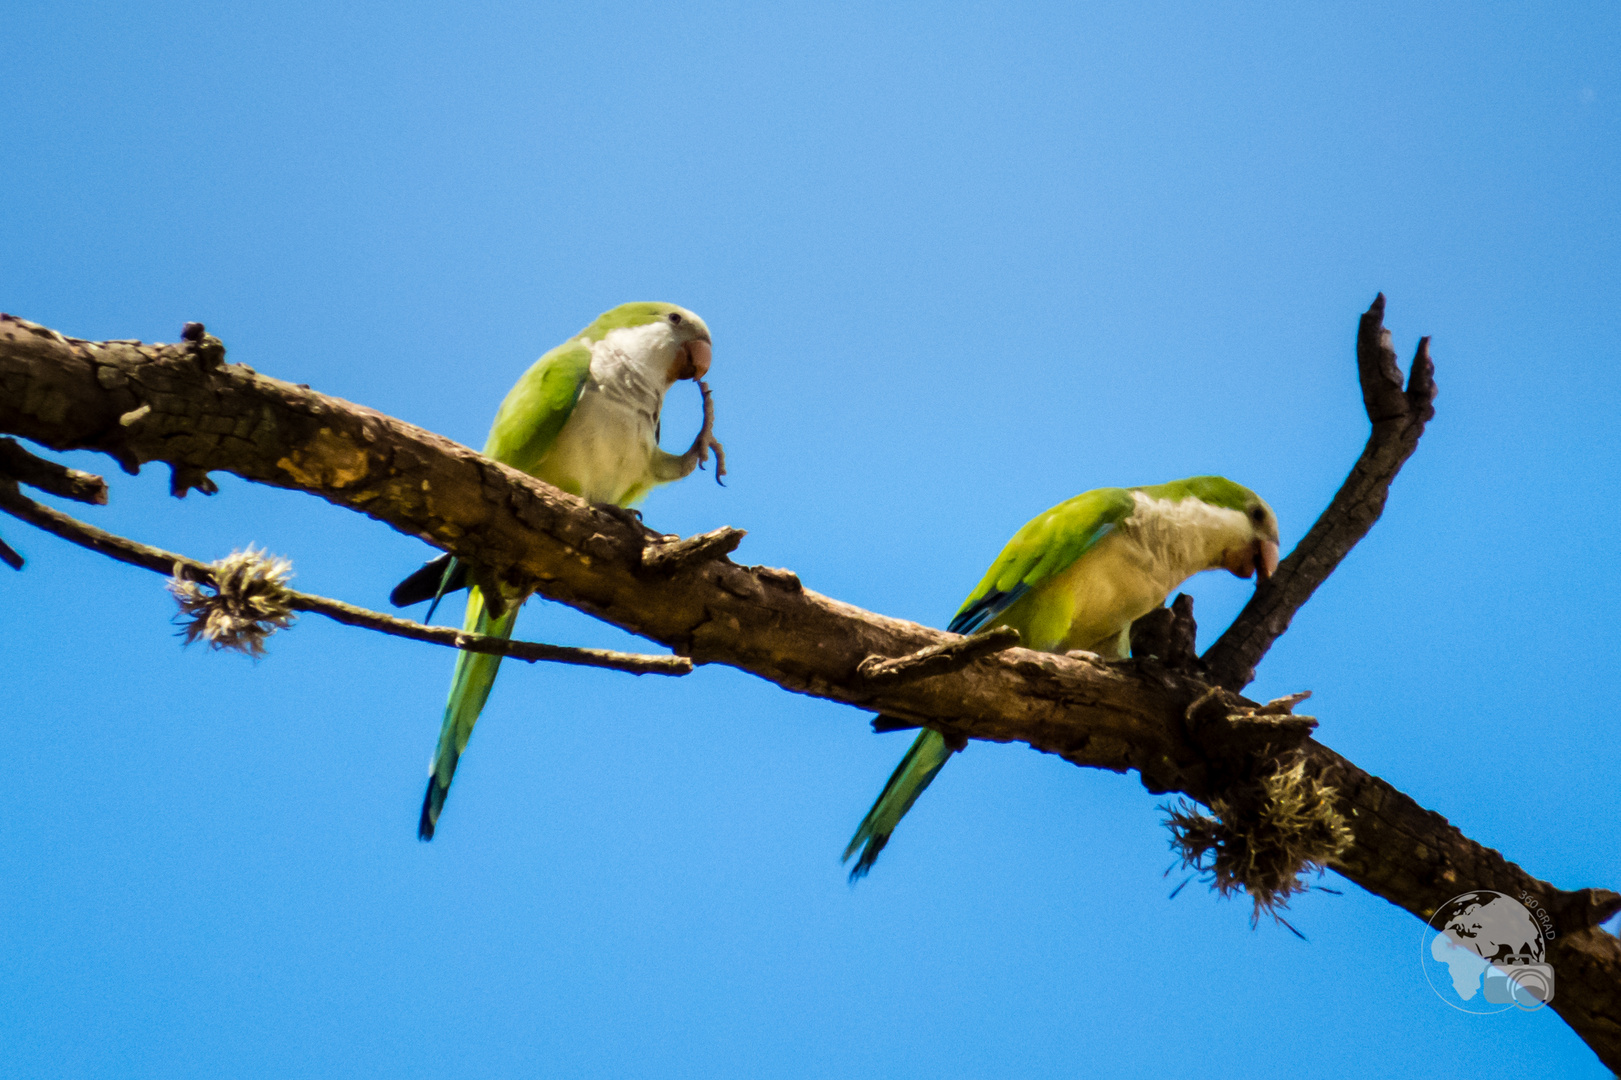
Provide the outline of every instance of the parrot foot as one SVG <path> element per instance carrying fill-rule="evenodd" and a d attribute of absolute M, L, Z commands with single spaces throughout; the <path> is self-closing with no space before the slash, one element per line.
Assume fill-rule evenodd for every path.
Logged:
<path fill-rule="evenodd" d="M 714 451 L 716 462 L 715 478 L 718 484 L 724 486 L 723 478 L 727 473 L 723 446 L 713 434 L 714 410 L 711 391 L 705 381 L 697 380 L 703 402 L 703 422 L 700 432 L 689 449 L 683 456 L 690 467 L 702 468 L 708 460 L 710 450 Z"/>
<path fill-rule="evenodd" d="M 491 619 L 498 619 L 504 616 L 511 605 L 507 595 L 503 590 L 500 583 L 488 568 L 475 563 L 468 563 L 468 577 L 482 594 L 486 612 Z"/>
<path fill-rule="evenodd" d="M 645 528 L 642 513 L 635 509 L 605 502 L 592 504 L 593 509 L 600 511 L 618 520 L 634 530 L 641 530 Z"/>

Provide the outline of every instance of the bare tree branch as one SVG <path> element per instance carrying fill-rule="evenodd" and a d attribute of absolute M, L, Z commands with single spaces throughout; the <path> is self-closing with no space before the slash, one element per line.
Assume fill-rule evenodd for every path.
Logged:
<path fill-rule="evenodd" d="M 1239 616 L 1204 656 L 1211 680 L 1237 692 L 1249 684 L 1262 657 L 1288 627 L 1293 616 L 1381 516 L 1391 483 L 1416 446 L 1428 420 L 1433 417 L 1436 388 L 1427 337 L 1420 340 L 1405 390 L 1388 330 L 1382 325 L 1386 299 L 1381 292 L 1360 320 L 1357 342 L 1358 367 L 1365 408 L 1373 427 L 1361 456 L 1324 513 L 1268 581 L 1261 583 Z"/>
<path fill-rule="evenodd" d="M 710 532 L 687 538 L 649 545 L 643 549 L 642 566 L 649 573 L 671 575 L 685 568 L 729 554 L 737 548 L 746 534 L 743 530 L 727 527 L 722 527 Z"/>
<path fill-rule="evenodd" d="M 693 663 L 685 657 L 646 655 L 518 641 L 416 623 L 320 596 L 287 589 L 287 605 L 294 610 L 317 613 L 341 623 L 396 636 L 480 653 L 497 654 L 529 662 L 548 661 L 612 669 L 635 674 L 685 675 L 693 671 Z M 0 479 L 0 509 L 59 537 L 122 562 L 166 575 L 185 573 L 194 581 L 217 584 L 212 565 L 112 534 L 37 503 L 20 494 L 15 484 Z"/>
<path fill-rule="evenodd" d="M 914 680 L 948 673 L 966 666 L 980 657 L 1003 651 L 1018 644 L 1020 635 L 1012 627 L 997 627 L 985 632 L 966 636 L 944 644 L 930 646 L 894 660 L 872 655 L 858 665 L 858 673 L 874 686 L 893 686 Z"/>
<path fill-rule="evenodd" d="M 96 505 L 105 505 L 108 500 L 108 490 L 106 482 L 102 477 L 42 459 L 28 452 L 13 439 L 3 438 L 0 442 L 0 475 L 9 476 L 24 484 L 61 497 Z"/>
<path fill-rule="evenodd" d="M 1560 981 L 1553 1006 L 1612 1069 L 1621 1065 L 1621 943 L 1595 926 L 1621 902 L 1607 890 L 1558 890 L 1464 836 L 1438 816 L 1309 738 L 1311 718 L 1283 716 L 1158 661 L 1110 663 L 1010 648 L 932 677 L 878 686 L 859 672 L 867 657 L 901 657 L 960 638 L 863 610 L 808 591 L 790 571 L 737 565 L 716 550 L 682 561 L 679 573 L 648 573 L 647 548 L 668 544 L 662 536 L 411 425 L 223 362 L 223 348 L 199 328 L 180 346 L 78 341 L 8 316 L 0 319 L 0 429 L 58 450 L 89 448 L 109 454 L 133 471 L 145 462 L 166 461 L 191 487 L 211 469 L 318 495 L 455 553 L 495 580 L 538 591 L 704 662 L 727 663 L 784 687 L 935 727 L 950 737 L 1023 742 L 1082 766 L 1139 772 L 1150 791 L 1180 791 L 1206 803 L 1267 756 L 1292 747 L 1304 755 L 1308 771 L 1332 786 L 1353 840 L 1330 865 L 1349 879 L 1424 919 L 1451 896 L 1470 890 L 1497 890 L 1535 902 L 1555 916 L 1559 935 L 1547 951 Z M 1377 517 L 1390 477 L 1415 444 L 1434 392 L 1423 349 L 1405 395 L 1382 358 L 1363 363 L 1365 396 L 1378 433 L 1342 492 L 1293 555 L 1291 571 L 1263 612 L 1211 659 L 1235 680 L 1252 667 L 1310 592 Z M 1364 337 L 1382 343 L 1381 299 L 1364 319 Z M 1407 403 L 1398 411 L 1388 386 Z"/>

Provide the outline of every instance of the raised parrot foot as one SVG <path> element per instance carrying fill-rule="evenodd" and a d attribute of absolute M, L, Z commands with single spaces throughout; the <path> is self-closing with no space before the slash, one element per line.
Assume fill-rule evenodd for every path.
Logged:
<path fill-rule="evenodd" d="M 703 400 L 703 421 L 701 429 L 691 446 L 684 456 L 688 460 L 696 459 L 696 466 L 701 469 L 707 461 L 712 449 L 716 460 L 715 476 L 718 484 L 724 485 L 723 478 L 727 473 L 723 446 L 713 434 L 714 418 L 714 409 L 711 391 L 706 382 L 700 379 L 698 383 Z"/>

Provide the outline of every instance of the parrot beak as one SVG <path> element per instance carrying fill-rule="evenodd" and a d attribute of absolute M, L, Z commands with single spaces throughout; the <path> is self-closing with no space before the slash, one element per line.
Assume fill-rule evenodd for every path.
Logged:
<path fill-rule="evenodd" d="M 703 339 L 695 339 L 686 345 L 683 351 L 682 362 L 678 362 L 675 374 L 675 379 L 702 379 L 707 373 L 710 367 L 712 355 L 711 342 Z"/>
<path fill-rule="evenodd" d="M 1269 580 L 1276 571 L 1279 561 L 1279 546 L 1275 541 L 1258 539 L 1255 544 L 1254 563 L 1258 584 Z"/>
<path fill-rule="evenodd" d="M 1276 570 L 1279 559 L 1279 549 L 1276 542 L 1257 538 L 1250 546 L 1226 551 L 1220 566 L 1239 578 L 1249 579 L 1252 575 L 1257 577 L 1258 583 L 1267 581 Z"/>

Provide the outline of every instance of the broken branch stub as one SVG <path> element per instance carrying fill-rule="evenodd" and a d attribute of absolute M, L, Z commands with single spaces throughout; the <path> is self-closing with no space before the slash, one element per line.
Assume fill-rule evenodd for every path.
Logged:
<path fill-rule="evenodd" d="M 1237 692 L 1254 678 L 1255 668 L 1277 638 L 1286 631 L 1294 615 L 1381 516 L 1393 480 L 1414 451 L 1433 412 L 1437 392 L 1427 336 L 1420 340 L 1404 390 L 1389 332 L 1383 325 L 1385 298 L 1381 292 L 1359 322 L 1356 351 L 1364 408 L 1372 427 L 1360 457 L 1324 512 L 1268 580 L 1260 583 L 1239 616 L 1203 656 L 1212 681 Z"/>
<path fill-rule="evenodd" d="M 1019 631 L 1010 627 L 998 627 L 990 630 L 962 637 L 957 640 L 925 648 L 899 658 L 887 659 L 877 656 L 869 656 L 860 663 L 857 670 L 861 678 L 872 685 L 893 687 L 912 681 L 955 671 L 984 656 L 995 654 L 1017 645 L 1020 639 Z"/>

